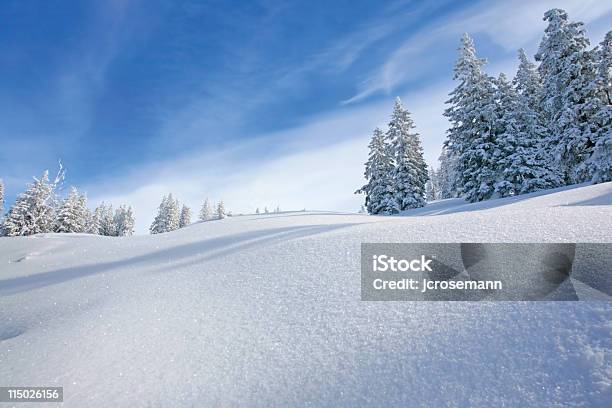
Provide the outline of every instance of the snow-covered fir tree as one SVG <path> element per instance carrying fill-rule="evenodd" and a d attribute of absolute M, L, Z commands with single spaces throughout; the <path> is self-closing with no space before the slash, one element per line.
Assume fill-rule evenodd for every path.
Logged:
<path fill-rule="evenodd" d="M 116 236 L 117 234 L 116 223 L 115 223 L 113 207 L 111 204 L 107 205 L 103 201 L 98 208 L 94 211 L 94 218 L 96 218 L 99 224 L 99 234 L 105 236 Z"/>
<path fill-rule="evenodd" d="M 266 205 L 264 208 L 264 213 L 267 214 L 269 213 L 269 211 Z"/>
<path fill-rule="evenodd" d="M 185 205 L 183 205 L 180 213 L 179 224 L 179 228 L 183 228 L 191 223 L 191 212 L 190 208 Z"/>
<path fill-rule="evenodd" d="M 115 236 L 129 236 L 133 235 L 135 222 L 133 214 L 131 207 L 127 207 L 124 205 L 122 205 L 118 208 L 117 208 L 113 217 L 113 221 L 115 226 Z"/>
<path fill-rule="evenodd" d="M 459 190 L 466 199 L 472 202 L 489 199 L 493 195 L 497 166 L 494 155 L 495 148 L 496 116 L 497 111 L 493 81 L 489 76 L 482 72 L 482 67 L 487 61 L 477 57 L 473 40 L 465 33 L 459 51 L 459 56 L 454 69 L 454 80 L 458 82 L 458 86 L 450 93 L 451 98 L 446 102 L 449 106 L 444 113 L 451 123 L 451 127 L 448 131 L 445 144 L 451 156 L 456 158 L 455 168 L 458 173 Z"/>
<path fill-rule="evenodd" d="M 226 211 L 225 206 L 223 200 L 220 200 L 217 206 L 216 210 L 215 215 L 217 219 L 222 219 L 226 217 Z"/>
<path fill-rule="evenodd" d="M 151 234 L 163 233 L 175 230 L 179 228 L 180 217 L 178 200 L 173 198 L 172 193 L 167 196 L 164 196 L 158 208 L 158 213 L 150 227 Z"/>
<path fill-rule="evenodd" d="M 561 181 L 548 169 L 550 165 L 548 156 L 543 148 L 543 144 L 546 132 L 539 109 L 538 98 L 541 89 L 537 72 L 534 64 L 530 62 L 522 49 L 519 52 L 520 64 L 512 86 L 502 73 L 497 81 L 496 98 L 499 110 L 498 125 L 499 132 L 496 139 L 498 171 L 497 181 L 495 185 L 496 194 L 501 197 L 526 193 L 557 186 Z"/>
<path fill-rule="evenodd" d="M 86 231 L 87 214 L 86 201 L 86 197 L 83 195 L 79 195 L 78 191 L 75 187 L 71 187 L 68 197 L 62 201 L 57 211 L 54 228 L 55 232 L 62 233 L 80 233 Z"/>
<path fill-rule="evenodd" d="M 456 158 L 452 156 L 449 150 L 443 146 L 441 154 L 439 158 L 440 166 L 436 173 L 437 173 L 438 184 L 440 191 L 440 199 L 454 198 L 460 196 L 460 189 L 459 174 L 456 168 Z"/>
<path fill-rule="evenodd" d="M 28 185 L 27 190 L 18 196 L 15 202 L 11 207 L 4 222 L 4 234 L 8 236 L 30 235 L 40 233 L 52 232 L 54 224 L 55 215 L 54 200 L 54 184 L 49 183 L 48 171 L 45 171 L 40 179 L 34 178 L 34 182 Z"/>
<path fill-rule="evenodd" d="M 441 198 L 440 183 L 439 185 L 440 180 L 438 175 L 439 171 L 437 171 L 433 168 L 429 166 L 428 171 L 429 178 L 426 185 L 426 197 L 428 202 L 437 200 Z"/>
<path fill-rule="evenodd" d="M 168 199 L 168 227 L 170 232 L 179 228 L 180 220 L 180 205 L 177 199 L 173 198 L 172 194 L 169 194 Z"/>
<path fill-rule="evenodd" d="M 601 102 L 600 106 L 593 118 L 593 132 L 596 140 L 592 155 L 587 162 L 587 172 L 593 182 L 598 183 L 612 181 L 612 31 L 609 31 L 595 52 L 597 71 L 596 80 L 597 94 Z"/>
<path fill-rule="evenodd" d="M 394 109 L 388 127 L 386 138 L 392 149 L 394 161 L 394 167 L 391 174 L 395 207 L 390 212 L 394 213 L 408 209 L 422 207 L 426 202 L 426 195 L 425 186 L 428 179 L 427 166 L 423 157 L 423 151 L 418 133 L 412 131 L 415 127 L 409 113 L 403 106 L 399 97 L 395 101 Z"/>
<path fill-rule="evenodd" d="M 1 220 L 4 213 L 4 184 L 2 179 L 0 177 L 0 218 Z"/>
<path fill-rule="evenodd" d="M 558 173 L 566 184 L 570 184 L 588 180 L 587 166 L 583 164 L 591 157 L 598 136 L 594 125 L 595 121 L 594 117 L 600 107 L 600 100 L 597 96 L 595 59 L 594 53 L 588 50 L 589 43 L 582 22 L 569 22 L 567 13 L 560 9 L 551 9 L 545 13 L 544 19 L 548 24 L 536 55 L 536 60 L 540 61 L 539 70 L 543 85 L 542 92 L 542 107 L 548 130 L 547 149 L 553 152 Z"/>
<path fill-rule="evenodd" d="M 213 216 L 213 208 L 208 199 L 209 198 L 206 198 L 200 210 L 199 217 L 200 221 L 205 221 L 211 219 Z"/>
<path fill-rule="evenodd" d="M 256 214 L 260 214 L 259 206 L 258 208 L 257 206 L 255 213 Z"/>
<path fill-rule="evenodd" d="M 391 172 L 393 169 L 393 162 L 392 151 L 384 133 L 380 128 L 376 128 L 369 144 L 369 155 L 368 160 L 365 164 L 365 170 L 364 175 L 367 181 L 365 185 L 355 192 L 358 194 L 365 194 L 365 205 L 368 213 L 373 214 L 384 214 L 391 213 L 395 206 L 395 202 L 393 198 L 393 190 L 391 182 Z"/>
<path fill-rule="evenodd" d="M 278 206 L 277 206 L 274 211 L 276 213 L 280 213 L 281 211 L 280 207 Z"/>

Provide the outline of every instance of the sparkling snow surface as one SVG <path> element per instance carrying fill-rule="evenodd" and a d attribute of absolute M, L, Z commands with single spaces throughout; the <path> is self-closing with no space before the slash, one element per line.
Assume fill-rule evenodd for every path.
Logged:
<path fill-rule="evenodd" d="M 301 212 L 245 216 L 195 224 L 168 234 L 122 238 L 59 234 L 18 238 L 0 238 L 0 386 L 64 386 L 64 407 L 271 406 L 497 406 L 612 406 L 612 302 L 447 302 L 360 302 L 360 242 L 608 242 L 612 240 L 612 182 L 473 204 L 455 200 L 444 200 L 394 218 L 320 212 Z"/>

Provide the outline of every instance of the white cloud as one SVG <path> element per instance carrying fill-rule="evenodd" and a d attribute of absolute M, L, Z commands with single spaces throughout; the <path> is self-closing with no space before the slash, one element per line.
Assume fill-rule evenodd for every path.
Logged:
<path fill-rule="evenodd" d="M 458 43 L 458 39 L 463 32 L 468 32 L 472 35 L 483 34 L 509 52 L 522 47 L 536 47 L 546 25 L 542 18 L 545 11 L 552 8 L 564 8 L 572 20 L 584 22 L 589 30 L 588 24 L 604 17 L 612 14 L 612 3 L 598 0 L 582 0 L 578 1 L 558 0 L 553 1 L 543 0 L 538 2 L 526 1 L 481 2 L 468 9 L 452 14 L 432 23 L 411 36 L 392 52 L 384 63 L 361 83 L 356 94 L 343 103 L 348 104 L 360 101 L 376 93 L 381 92 L 388 94 L 397 86 L 431 71 L 439 61 L 435 54 L 448 51 L 443 45 Z M 599 35 L 602 30 L 597 26 L 596 31 Z M 593 40 L 599 41 L 600 35 Z"/>

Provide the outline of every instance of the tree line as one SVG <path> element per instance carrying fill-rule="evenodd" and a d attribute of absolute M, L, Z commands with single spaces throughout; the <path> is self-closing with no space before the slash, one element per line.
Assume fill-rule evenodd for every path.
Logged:
<path fill-rule="evenodd" d="M 164 196 L 158 208 L 157 214 L 149 229 L 151 234 L 157 234 L 171 231 L 188 226 L 191 222 L 191 209 L 185 205 L 181 205 L 177 199 L 173 198 L 171 192 L 168 196 Z M 211 203 L 207 197 L 201 207 L 198 217 L 200 221 L 207 221 L 215 219 L 222 219 L 228 216 L 232 214 L 226 210 L 223 200 L 220 200 L 217 204 Z"/>
<path fill-rule="evenodd" d="M 41 233 L 85 233 L 109 236 L 128 236 L 133 234 L 135 220 L 131 207 L 123 205 L 114 210 L 111 204 L 102 203 L 92 211 L 87 208 L 87 195 L 80 193 L 75 187 L 71 187 L 67 197 L 61 198 L 61 189 L 65 176 L 65 171 L 60 162 L 60 168 L 54 180 L 49 181 L 49 172 L 45 171 L 40 178 L 35 178 L 17 198 L 4 217 L 0 219 L 0 235 L 11 236 L 23 236 Z M 0 178 L 0 216 L 4 207 L 4 184 Z"/>
<path fill-rule="evenodd" d="M 544 19 L 548 24 L 535 57 L 536 63 L 532 62 L 521 48 L 518 53 L 519 67 L 511 82 L 501 73 L 496 79 L 482 71 L 487 61 L 477 56 L 474 42 L 466 33 L 463 37 L 454 70 L 454 80 L 459 83 L 450 95 L 444 115 L 451 123 L 440 157 L 439 169 L 427 169 L 423 176 L 422 151 L 417 134 L 410 134 L 413 124 L 406 112 L 398 121 L 401 102 L 397 101 L 388 131 L 375 130 L 369 146 L 370 153 L 365 172 L 368 183 L 356 192 L 366 194 L 366 208 L 370 214 L 393 214 L 405 209 L 423 206 L 426 200 L 460 197 L 472 202 L 515 195 L 584 182 L 600 183 L 612 180 L 612 32 L 608 32 L 600 44 L 590 50 L 583 23 L 569 21 L 567 13 L 559 8 L 545 12 Z M 401 147 L 411 145 L 397 142 L 403 139 L 412 140 L 412 153 L 404 152 Z M 400 123 L 401 136 L 390 129 Z"/>

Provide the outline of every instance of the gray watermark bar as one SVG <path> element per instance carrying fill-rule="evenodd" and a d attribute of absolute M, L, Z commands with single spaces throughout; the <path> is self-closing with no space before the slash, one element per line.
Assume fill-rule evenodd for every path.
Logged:
<path fill-rule="evenodd" d="M 17 387 L 0 387 L 0 402 L 16 403 L 21 402 L 63 402 L 63 387 L 30 387 L 21 386 Z"/>
<path fill-rule="evenodd" d="M 369 301 L 485 301 L 580 300 L 612 300 L 612 243 L 607 243 L 362 243 L 361 248 L 361 299 Z"/>

